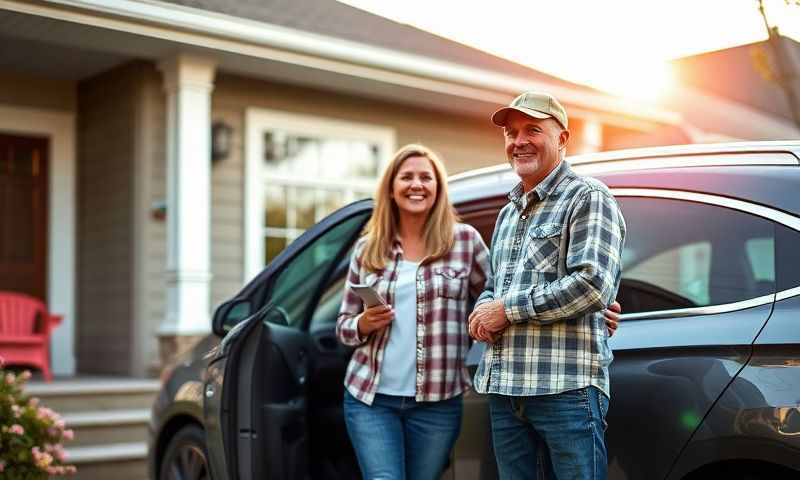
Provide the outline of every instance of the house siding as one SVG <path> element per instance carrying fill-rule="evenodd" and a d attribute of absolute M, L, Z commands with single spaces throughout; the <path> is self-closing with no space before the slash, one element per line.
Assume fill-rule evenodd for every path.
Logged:
<path fill-rule="evenodd" d="M 78 256 L 78 281 L 77 366 L 81 373 L 126 374 L 131 373 L 132 337 L 132 303 L 133 299 L 132 264 L 133 247 L 132 196 L 134 140 L 134 123 L 137 106 L 137 64 L 118 68 L 81 82 L 78 87 Z"/>

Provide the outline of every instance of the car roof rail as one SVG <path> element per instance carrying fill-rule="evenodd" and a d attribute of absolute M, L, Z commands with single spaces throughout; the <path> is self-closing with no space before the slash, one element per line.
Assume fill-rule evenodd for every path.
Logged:
<path fill-rule="evenodd" d="M 760 141 L 725 143 L 676 145 L 619 150 L 568 156 L 567 161 L 582 173 L 590 174 L 601 171 L 622 170 L 633 170 L 659 168 L 700 166 L 767 165 L 800 165 L 800 141 Z M 466 180 L 510 173 L 510 166 L 504 163 L 472 170 L 450 176 L 447 181 L 452 185 L 461 183 Z"/>

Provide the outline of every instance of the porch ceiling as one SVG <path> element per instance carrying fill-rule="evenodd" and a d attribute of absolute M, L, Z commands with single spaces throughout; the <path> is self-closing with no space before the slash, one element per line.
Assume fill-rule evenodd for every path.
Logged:
<path fill-rule="evenodd" d="M 0 70 L 9 72 L 62 80 L 77 81 L 94 75 L 110 69 L 129 60 L 129 57 L 106 52 L 90 51 L 84 49 L 15 37 L 0 35 Z M 0 25 L 0 31 L 6 32 Z"/>
<path fill-rule="evenodd" d="M 430 81 L 430 91 L 404 86 L 402 75 L 390 74 L 387 83 L 359 76 L 358 67 L 343 69 L 324 70 L 216 49 L 204 48 L 185 43 L 23 13 L 0 9 L 0 70 L 75 81 L 89 77 L 131 60 L 140 59 L 157 62 L 183 51 L 210 56 L 217 60 L 220 72 L 368 97 L 467 115 L 485 115 L 507 98 L 501 94 L 491 101 L 480 99 L 477 91 L 474 99 L 465 102 L 463 91 L 457 96 L 446 94 L 447 85 L 440 82 Z"/>

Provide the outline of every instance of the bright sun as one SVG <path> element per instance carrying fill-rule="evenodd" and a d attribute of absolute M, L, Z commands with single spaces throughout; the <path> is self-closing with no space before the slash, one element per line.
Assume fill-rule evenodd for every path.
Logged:
<path fill-rule="evenodd" d="M 623 97 L 652 102 L 656 102 L 667 97 L 675 84 L 675 77 L 670 65 L 665 62 L 632 63 L 621 65 L 608 65 L 602 69 L 597 69 L 591 72 L 593 85 L 598 88 Z"/>

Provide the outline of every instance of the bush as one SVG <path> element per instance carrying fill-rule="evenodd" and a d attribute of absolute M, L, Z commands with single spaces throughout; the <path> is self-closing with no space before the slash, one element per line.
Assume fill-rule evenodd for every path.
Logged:
<path fill-rule="evenodd" d="M 65 453 L 62 442 L 72 440 L 74 435 L 72 430 L 67 429 L 64 420 L 52 410 L 40 405 L 38 399 L 29 397 L 23 393 L 24 384 L 32 377 L 29 371 L 17 373 L 4 369 L 4 362 L 0 357 L 0 478 L 7 480 L 33 480 L 46 479 L 51 475 L 70 475 L 76 472 L 75 466 L 65 464 Z"/>

